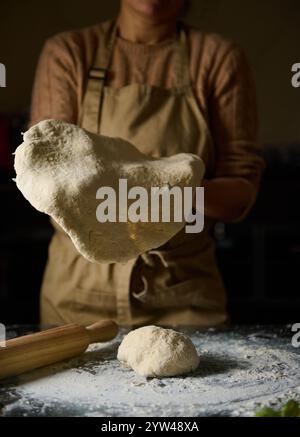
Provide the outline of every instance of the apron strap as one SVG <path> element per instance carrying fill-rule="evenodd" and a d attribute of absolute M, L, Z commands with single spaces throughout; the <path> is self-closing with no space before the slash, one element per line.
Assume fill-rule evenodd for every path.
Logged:
<path fill-rule="evenodd" d="M 115 21 L 109 23 L 109 27 L 101 32 L 99 43 L 94 63 L 88 74 L 87 87 L 82 106 L 82 109 L 79 121 L 81 127 L 91 132 L 99 134 L 100 132 L 100 122 L 103 100 L 104 88 L 107 80 L 108 72 L 108 68 L 110 64 L 117 32 L 117 25 Z"/>
<path fill-rule="evenodd" d="M 112 21 L 101 33 L 99 40 L 99 44 L 93 66 L 89 71 L 86 90 L 79 119 L 79 125 L 83 128 L 93 133 L 100 134 L 101 116 L 104 93 L 104 88 L 106 84 L 114 46 L 117 35 L 117 21 Z M 179 38 L 177 38 L 176 47 L 177 55 L 175 65 L 176 88 L 182 89 L 190 85 L 189 58 L 186 29 L 184 23 L 178 22 L 178 28 Z"/>
<path fill-rule="evenodd" d="M 175 67 L 176 87 L 183 88 L 187 87 L 191 85 L 190 68 L 190 57 L 188 43 L 187 34 L 187 30 L 184 23 L 180 21 L 178 24 L 178 33 L 179 37 L 177 40 L 177 54 Z"/>

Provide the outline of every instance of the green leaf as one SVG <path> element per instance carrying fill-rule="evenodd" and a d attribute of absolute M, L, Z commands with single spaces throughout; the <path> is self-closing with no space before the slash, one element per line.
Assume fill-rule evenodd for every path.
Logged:
<path fill-rule="evenodd" d="M 300 408 L 298 402 L 294 401 L 296 400 L 291 400 L 282 408 L 281 415 L 283 417 L 299 417 L 300 413 Z"/>
<path fill-rule="evenodd" d="M 266 407 L 256 413 L 256 417 L 281 417 L 280 413 L 271 408 Z"/>

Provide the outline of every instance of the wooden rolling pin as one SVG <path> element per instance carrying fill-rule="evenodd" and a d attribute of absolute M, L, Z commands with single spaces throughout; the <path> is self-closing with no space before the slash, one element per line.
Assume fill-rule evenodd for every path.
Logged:
<path fill-rule="evenodd" d="M 112 321 L 109 320 L 96 323 L 86 328 L 76 324 L 72 324 L 13 339 L 6 342 L 6 348 L 0 348 L 0 379 L 21 374 L 31 370 L 52 364 L 67 359 L 75 357 L 85 352 L 89 345 L 95 343 L 108 341 L 114 338 L 118 332 L 118 325 Z"/>

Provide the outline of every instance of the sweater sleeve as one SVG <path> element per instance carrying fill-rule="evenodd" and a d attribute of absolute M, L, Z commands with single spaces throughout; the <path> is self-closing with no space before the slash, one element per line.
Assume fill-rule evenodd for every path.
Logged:
<path fill-rule="evenodd" d="M 240 221 L 248 214 L 256 199 L 264 166 L 264 162 L 261 156 L 261 146 L 258 141 L 258 121 L 255 84 L 252 72 L 243 50 L 232 44 L 210 78 L 209 116 L 211 125 L 211 129 L 216 149 L 216 156 L 214 178 L 238 178 L 240 183 L 247 187 L 249 191 L 249 202 L 242 215 L 235 221 Z"/>
<path fill-rule="evenodd" d="M 78 98 L 76 72 L 76 59 L 62 33 L 47 40 L 44 46 L 38 62 L 33 89 L 31 106 L 30 125 L 31 126 L 45 119 L 57 119 L 76 124 L 78 116 Z"/>

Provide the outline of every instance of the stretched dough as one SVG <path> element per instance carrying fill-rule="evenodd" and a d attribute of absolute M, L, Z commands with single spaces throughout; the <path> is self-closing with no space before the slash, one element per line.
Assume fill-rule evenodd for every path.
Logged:
<path fill-rule="evenodd" d="M 123 223 L 98 223 L 95 213 L 100 202 L 96 198 L 97 190 L 101 187 L 112 187 L 116 189 L 119 185 L 119 179 L 127 179 L 129 188 L 139 186 L 146 188 L 149 193 L 150 187 L 176 186 L 183 187 L 187 186 L 194 187 L 199 184 L 204 174 L 204 164 L 199 157 L 189 154 L 179 154 L 169 158 L 155 159 L 147 157 L 125 140 L 100 136 L 90 133 L 74 125 L 55 120 L 45 120 L 30 128 L 24 135 L 23 142 L 16 150 L 15 157 L 16 183 L 26 199 L 38 210 L 51 216 L 71 238 L 78 251 L 89 261 L 101 263 L 126 262 L 149 250 L 156 248 L 166 243 L 183 228 L 185 222 L 155 223 L 129 222 Z"/>
<path fill-rule="evenodd" d="M 183 334 L 170 329 L 165 329 L 154 326 L 147 326 L 135 330 L 129 333 L 123 340 L 118 350 L 118 360 L 135 371 L 142 376 L 151 377 L 168 377 L 188 373 L 193 371 L 198 367 L 200 359 L 196 350 L 191 340 Z"/>

